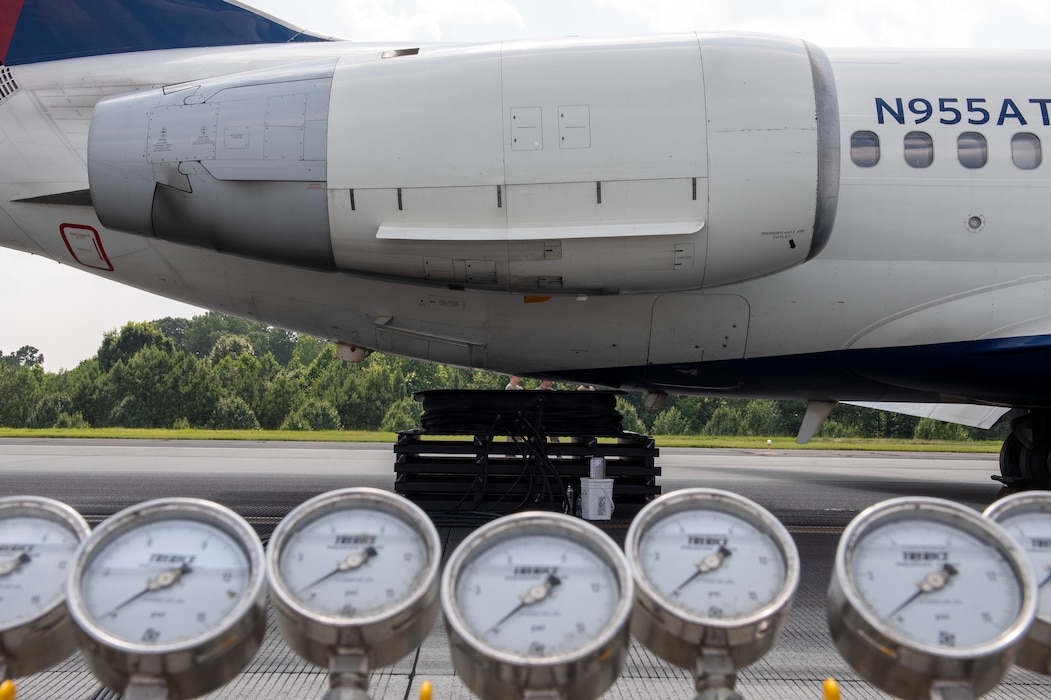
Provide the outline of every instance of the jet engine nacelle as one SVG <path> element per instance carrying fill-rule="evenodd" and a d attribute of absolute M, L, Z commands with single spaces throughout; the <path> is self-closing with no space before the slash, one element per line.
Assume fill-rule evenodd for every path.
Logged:
<path fill-rule="evenodd" d="M 772 274 L 808 260 L 825 246 L 834 222 L 839 180 L 839 128 L 835 88 L 824 52 L 801 41 L 771 37 L 688 35 L 661 39 L 503 44 L 386 52 L 383 57 L 357 53 L 326 61 L 235 75 L 114 98 L 98 103 L 89 134 L 89 176 L 93 202 L 103 225 L 114 229 L 279 262 L 470 288 L 545 294 L 643 292 L 705 288 Z"/>

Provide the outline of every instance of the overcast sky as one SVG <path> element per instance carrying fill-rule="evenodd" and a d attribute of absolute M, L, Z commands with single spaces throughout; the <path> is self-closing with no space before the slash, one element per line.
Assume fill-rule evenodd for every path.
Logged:
<path fill-rule="evenodd" d="M 358 40 L 475 41 L 570 36 L 622 35 L 699 30 L 759 31 L 800 37 L 823 46 L 973 48 L 1051 48 L 1051 3 L 1040 0 L 810 0 L 484 0 L 251 0 L 247 3 L 290 22 L 318 32 Z M 104 333 L 131 321 L 145 321 L 170 316 L 194 316 L 201 310 L 132 289 L 41 258 L 0 248 L 0 352 L 9 353 L 30 344 L 44 353 L 46 370 L 70 369 L 96 352 Z"/>

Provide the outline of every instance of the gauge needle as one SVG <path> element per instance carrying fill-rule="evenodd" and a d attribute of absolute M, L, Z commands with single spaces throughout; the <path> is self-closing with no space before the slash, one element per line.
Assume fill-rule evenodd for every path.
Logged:
<path fill-rule="evenodd" d="M 501 619 L 488 630 L 487 634 L 496 630 L 502 624 L 523 608 L 541 601 L 547 598 L 553 589 L 561 584 L 561 580 L 552 574 L 542 583 L 533 586 L 521 597 L 521 601 L 519 605 Z"/>
<path fill-rule="evenodd" d="M 895 615 L 917 598 L 926 593 L 940 590 L 946 586 L 953 576 L 958 575 L 958 570 L 950 564 L 946 564 L 939 570 L 928 573 L 921 582 L 917 591 L 905 601 L 891 612 L 890 616 Z"/>
<path fill-rule="evenodd" d="M 23 565 L 28 563 L 31 561 L 31 557 L 23 551 L 19 556 L 6 562 L 0 564 L 0 576 L 5 576 L 12 573 L 17 570 Z"/>
<path fill-rule="evenodd" d="M 188 564 L 184 563 L 179 567 L 160 572 L 153 578 L 148 580 L 145 588 L 130 598 L 121 603 L 102 616 L 103 618 L 113 616 L 121 609 L 136 600 L 150 592 L 170 587 L 176 583 L 183 575 L 191 573 L 193 570 Z"/>
<path fill-rule="evenodd" d="M 697 570 L 673 591 L 672 595 L 679 595 L 680 591 L 698 577 L 720 567 L 727 557 L 731 556 L 733 553 L 724 546 L 720 546 L 718 551 L 704 557 L 697 565 Z"/>
<path fill-rule="evenodd" d="M 1038 584 L 1038 589 L 1051 582 L 1051 573 L 1050 573 Z"/>
<path fill-rule="evenodd" d="M 336 568 L 309 584 L 300 589 L 297 593 L 302 593 L 312 587 L 326 580 L 332 576 L 341 572 L 358 568 L 365 564 L 369 559 L 378 555 L 377 549 L 370 546 L 361 552 L 349 555 L 346 558 L 339 562 Z"/>

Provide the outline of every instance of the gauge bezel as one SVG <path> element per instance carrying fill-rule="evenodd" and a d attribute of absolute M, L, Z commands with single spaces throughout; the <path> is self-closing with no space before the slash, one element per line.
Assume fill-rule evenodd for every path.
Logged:
<path fill-rule="evenodd" d="M 1034 572 L 1028 557 L 1012 537 L 997 524 L 966 507 L 947 500 L 927 497 L 900 497 L 873 505 L 861 512 L 846 528 L 838 544 L 828 596 L 828 618 L 831 634 L 841 654 L 861 676 L 884 691 L 905 699 L 928 700 L 932 686 L 944 682 L 971 684 L 976 696 L 984 694 L 997 685 L 1009 669 L 1017 649 L 1034 619 L 1036 603 Z M 934 521 L 963 531 L 995 547 L 1002 553 L 1015 575 L 1021 598 L 1019 610 L 1013 622 L 993 639 L 978 645 L 955 647 L 941 647 L 918 641 L 895 629 L 877 616 L 859 591 L 851 573 L 851 563 L 857 543 L 886 524 L 905 521 Z"/>
<path fill-rule="evenodd" d="M 793 602 L 799 584 L 801 568 L 798 550 L 793 539 L 782 523 L 761 505 L 735 493 L 713 488 L 690 488 L 670 492 L 647 504 L 638 514 L 630 526 L 625 543 L 625 550 L 636 585 L 636 600 L 632 617 L 632 633 L 648 648 L 665 661 L 692 670 L 695 666 L 701 647 L 725 649 L 739 670 L 761 658 L 775 643 Z M 640 547 L 653 526 L 680 513 L 700 510 L 713 510 L 740 518 L 771 537 L 780 552 L 786 574 L 780 589 L 771 601 L 746 616 L 713 618 L 696 615 L 669 601 L 653 584 L 642 568 Z"/>
<path fill-rule="evenodd" d="M 442 548 L 437 529 L 423 510 L 403 497 L 378 489 L 366 487 L 351 487 L 321 494 L 300 504 L 283 519 L 272 535 L 266 551 L 266 569 L 271 591 L 271 598 L 282 635 L 291 648 L 302 657 L 321 667 L 328 667 L 331 655 L 337 649 L 357 649 L 367 652 L 369 668 L 378 668 L 395 663 L 422 643 L 437 621 Z M 293 596 L 281 575 L 280 560 L 284 546 L 300 529 L 329 514 L 354 508 L 379 510 L 400 520 L 414 529 L 424 542 L 428 559 L 416 589 L 394 606 L 374 614 L 360 617 L 331 615 L 314 611 Z"/>
<path fill-rule="evenodd" d="M 68 611 L 67 595 L 63 595 L 34 618 L 23 618 L 5 626 L 0 623 L 0 659 L 6 666 L 6 674 L 13 678 L 27 676 L 45 669 L 71 655 L 77 648 L 77 640 L 73 623 Z M 78 546 L 89 536 L 90 528 L 82 516 L 69 505 L 50 498 L 33 496 L 0 497 L 0 520 L 9 517 L 27 517 L 44 519 L 63 526 L 77 538 Z M 70 565 L 76 556 L 74 550 L 70 555 Z"/>
<path fill-rule="evenodd" d="M 1033 624 L 1021 645 L 1015 658 L 1015 664 L 1041 674 L 1051 674 L 1051 615 L 1042 615 L 1039 610 L 1040 589 L 1037 589 L 1037 613 Z M 1027 491 L 1005 496 L 987 507 L 983 515 L 1003 526 L 1011 517 L 1021 514 L 1042 513 L 1051 519 L 1051 491 Z M 1038 572 L 1036 576 L 1038 583 L 1040 576 Z M 1026 546 L 1021 545 L 1024 552 Z"/>
<path fill-rule="evenodd" d="M 624 665 L 630 638 L 629 620 L 634 592 L 634 583 L 624 554 L 604 532 L 590 523 L 564 514 L 540 511 L 526 511 L 502 517 L 475 530 L 450 555 L 441 579 L 441 602 L 454 668 L 467 687 L 480 698 L 517 698 L 529 691 L 556 691 L 563 697 L 586 700 L 598 697 L 616 681 Z M 547 656 L 525 656 L 492 647 L 479 637 L 463 618 L 456 595 L 459 579 L 465 567 L 492 548 L 522 536 L 554 536 L 571 540 L 595 554 L 614 572 L 620 588 L 618 600 L 606 623 L 589 642 L 575 650 Z"/>
<path fill-rule="evenodd" d="M 214 690 L 229 681 L 249 663 L 260 647 L 265 630 L 266 585 L 263 547 L 253 528 L 239 515 L 222 505 L 201 499 L 172 497 L 152 500 L 125 509 L 113 515 L 97 527 L 81 546 L 70 574 L 68 592 L 70 613 L 78 629 L 86 662 L 97 678 L 110 689 L 124 693 L 132 677 L 158 679 L 165 683 L 173 697 L 195 697 Z M 105 549 L 121 536 L 139 527 L 168 520 L 194 520 L 217 529 L 230 536 L 242 550 L 248 562 L 249 572 L 244 593 L 231 610 L 202 633 L 190 639 L 158 644 L 132 642 L 110 633 L 86 607 L 81 586 L 85 571 Z"/>

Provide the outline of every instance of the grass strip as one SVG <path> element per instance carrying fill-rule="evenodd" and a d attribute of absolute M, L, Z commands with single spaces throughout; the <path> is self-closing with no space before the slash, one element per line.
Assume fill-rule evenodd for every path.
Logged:
<path fill-rule="evenodd" d="M 0 428 L 0 438 L 36 438 L 113 439 L 259 441 L 324 442 L 365 442 L 394 443 L 397 438 L 397 433 L 350 430 L 334 431 L 295 431 L 263 430 L 251 431 L 188 429 L 177 430 L 167 429 L 94 428 L 72 429 L 34 429 Z M 946 441 L 855 438 L 815 438 L 807 445 L 798 445 L 792 437 L 771 437 L 769 449 L 781 451 L 806 449 L 817 450 L 989 453 L 998 453 L 1001 445 L 1000 441 Z M 672 436 L 655 436 L 657 447 L 768 450 L 767 438 L 742 436 L 705 436 L 676 435 Z"/>

